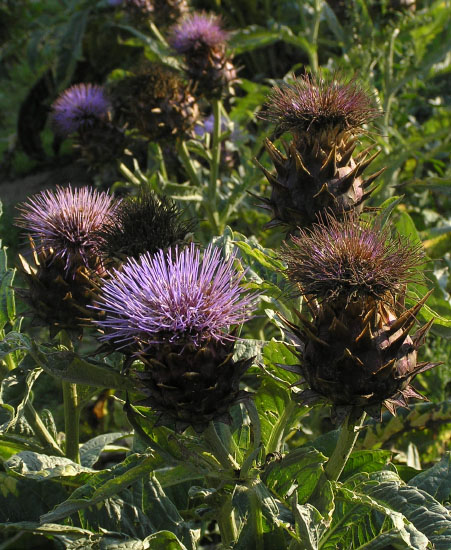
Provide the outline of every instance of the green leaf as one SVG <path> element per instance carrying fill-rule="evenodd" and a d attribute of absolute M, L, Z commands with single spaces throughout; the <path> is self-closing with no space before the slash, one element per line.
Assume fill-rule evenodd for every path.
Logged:
<path fill-rule="evenodd" d="M 155 456 L 150 454 L 144 455 L 133 454 L 128 457 L 121 463 L 110 470 L 102 471 L 92 475 L 87 483 L 81 487 L 75 490 L 69 498 L 57 506 L 53 511 L 46 514 L 41 518 L 41 523 L 53 522 L 61 520 L 78 511 L 93 505 L 119 493 L 123 489 L 129 486 L 142 477 L 149 476 L 151 471 L 159 461 Z"/>
<path fill-rule="evenodd" d="M 96 463 L 106 446 L 123 437 L 128 434 L 124 432 L 117 432 L 113 433 L 108 433 L 97 436 L 80 446 L 80 461 L 82 466 L 91 468 Z"/>
<path fill-rule="evenodd" d="M 187 550 L 186 548 L 180 541 L 175 534 L 169 531 L 160 531 L 151 535 L 144 540 L 145 548 L 149 550 Z"/>
<path fill-rule="evenodd" d="M 126 390 L 137 391 L 135 385 L 131 379 L 115 370 L 111 367 L 97 361 L 83 359 L 76 354 L 70 351 L 61 351 L 51 347 L 41 346 L 33 348 L 33 356 L 38 364 L 49 374 L 53 376 L 69 382 L 91 386 L 108 388 L 120 390 Z"/>
<path fill-rule="evenodd" d="M 315 449 L 310 447 L 304 447 L 290 451 L 280 459 L 276 457 L 272 459 L 267 459 L 268 463 L 265 467 L 262 477 L 267 487 L 282 499 L 288 499 L 296 490 L 299 503 L 303 504 L 307 502 L 314 490 L 323 472 L 322 465 L 327 461 L 327 457 Z"/>
<path fill-rule="evenodd" d="M 430 468 L 418 474 L 410 480 L 409 485 L 413 486 L 428 493 L 436 499 L 437 501 L 442 502 L 449 500 L 451 493 L 451 452 L 447 452 L 439 462 Z"/>
<path fill-rule="evenodd" d="M 55 479 L 69 478 L 74 481 L 80 473 L 92 473 L 91 469 L 83 467 L 64 457 L 55 457 L 28 451 L 22 451 L 7 460 L 4 464 L 5 469 L 12 475 L 21 478 L 30 478 L 38 481 L 42 481 L 57 478 Z M 85 475 L 82 479 L 86 479 Z"/>
<path fill-rule="evenodd" d="M 0 472 L 0 522 L 6 522 L 29 521 L 39 521 L 39 517 L 67 497 L 67 488 L 51 480 L 37 481 L 33 479 L 20 479 L 8 473 Z"/>
<path fill-rule="evenodd" d="M 236 55 L 272 44 L 280 39 L 278 32 L 275 30 L 268 30 L 262 27 L 258 27 L 257 25 L 251 25 L 241 29 L 233 34 L 228 42 Z"/>
<path fill-rule="evenodd" d="M 343 481 L 359 472 L 366 472 L 368 473 L 381 470 L 386 469 L 389 462 L 392 456 L 392 452 L 383 450 L 361 450 L 359 451 L 354 451 L 349 458 L 341 475 L 339 480 Z"/>
<path fill-rule="evenodd" d="M 58 53 L 57 64 L 55 72 L 55 79 L 58 87 L 63 88 L 68 84 L 71 78 L 77 62 L 82 57 L 82 42 L 90 11 L 89 9 L 86 10 L 79 10 L 72 14 L 62 33 L 61 39 L 58 45 Z"/>
<path fill-rule="evenodd" d="M 0 403 L 4 405 L 9 405 L 14 412 L 9 421 L 8 421 L 0 427 L 1 432 L 13 429 L 21 416 L 23 410 L 30 396 L 33 385 L 42 372 L 42 368 L 35 368 L 31 370 L 25 370 L 19 367 L 10 372 L 8 376 L 4 378 L 0 386 Z"/>
<path fill-rule="evenodd" d="M 303 546 L 307 550 L 318 550 L 319 546 L 320 538 L 327 528 L 324 518 L 316 508 L 310 504 L 300 505 L 297 502 L 296 495 L 294 495 L 293 502 L 293 508 L 296 528 L 301 538 Z"/>

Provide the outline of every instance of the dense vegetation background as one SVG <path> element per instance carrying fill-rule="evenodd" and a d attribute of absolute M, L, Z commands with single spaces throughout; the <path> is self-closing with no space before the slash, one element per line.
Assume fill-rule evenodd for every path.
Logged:
<path fill-rule="evenodd" d="M 159 548 L 326 549 L 451 548 L 450 490 L 451 388 L 451 207 L 450 136 L 451 42 L 449 1 L 334 0 L 191 0 L 190 9 L 219 13 L 229 34 L 228 48 L 239 75 L 219 105 L 205 97 L 199 101 L 198 129 L 188 136 L 152 138 L 141 128 L 125 128 L 135 148 L 125 156 L 108 158 L 101 149 L 87 152 L 73 136 L 63 140 L 50 123 L 51 105 L 70 85 L 87 81 L 117 92 L 121 79 L 154 63 L 183 75 L 183 63 L 166 42 L 172 20 L 160 21 L 157 11 L 143 19 L 107 0 L 4 0 L 0 5 L 0 195 L 3 205 L 0 234 L 4 247 L 0 254 L 0 309 L 2 381 L 0 396 L 0 548 Z M 433 293 L 417 318 L 422 324 L 436 318 L 418 359 L 444 364 L 416 378 L 416 386 L 431 402 L 413 402 L 394 417 L 385 412 L 382 423 L 368 420 L 332 502 L 309 504 L 322 467 L 338 439 L 328 408 L 293 405 L 291 385 L 297 378 L 277 365 L 296 362 L 275 311 L 290 316 L 292 294 L 281 273 L 283 266 L 276 251 L 287 236 L 283 229 L 265 229 L 270 217 L 255 196 L 268 197 L 270 185 L 255 160 L 273 170 L 263 140 L 281 138 L 260 114 L 273 86 L 310 70 L 313 74 L 354 76 L 373 96 L 382 113 L 359 139 L 359 148 L 375 144 L 382 152 L 372 163 L 372 173 L 386 167 L 366 204 L 369 209 L 381 208 L 399 234 L 424 247 L 427 255 L 424 283 L 409 286 L 410 306 L 430 289 Z M 142 186 L 173 198 L 193 225 L 193 239 L 204 246 L 211 241 L 227 253 L 237 245 L 250 288 L 266 293 L 255 318 L 245 326 L 235 352 L 238 358 L 257 358 L 242 383 L 256 394 L 254 408 L 236 406 L 231 429 L 215 427 L 233 451 L 241 469 L 255 476 L 235 485 L 224 472 L 200 474 L 187 458 L 208 453 L 194 430 L 177 436 L 168 427 L 150 428 L 153 414 L 144 408 L 132 427 L 122 407 L 127 404 L 118 353 L 90 362 L 97 345 L 93 334 L 86 336 L 75 360 L 68 342 L 53 342 L 45 328 L 33 326 L 15 288 L 25 287 L 25 279 L 13 269 L 28 244 L 14 223 L 17 204 L 42 189 L 67 184 L 91 186 L 124 197 L 136 195 Z M 85 388 L 80 424 L 81 464 L 56 455 L 42 437 L 41 424 L 57 447 L 64 447 L 65 414 L 60 379 L 76 382 Z M 239 532 L 226 540 L 223 515 L 233 507 Z M 133 90 L 137 101 L 146 100 L 143 87 Z M 375 484 L 389 495 L 383 503 Z M 213 127 L 215 116 L 221 121 L 218 135 Z"/>

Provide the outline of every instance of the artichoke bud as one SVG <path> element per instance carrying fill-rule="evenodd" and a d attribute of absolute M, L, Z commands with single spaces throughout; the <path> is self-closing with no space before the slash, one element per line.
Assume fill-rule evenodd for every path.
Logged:
<path fill-rule="evenodd" d="M 235 253 L 227 260 L 222 259 L 220 249 L 210 246 L 205 250 L 201 259 L 200 249 L 192 243 L 182 250 L 177 247 L 151 255 L 147 252 L 136 259 L 130 258 L 118 269 L 112 269 L 112 277 L 103 284 L 94 309 L 104 312 L 104 317 L 94 323 L 104 332 L 100 339 L 128 356 L 128 365 L 136 358 L 144 364 L 143 371 L 131 370 L 139 389 L 148 397 L 144 403 L 159 413 L 160 423 L 169 424 L 182 431 L 189 425 L 200 432 L 213 420 L 228 422 L 228 408 L 248 395 L 239 389 L 240 378 L 250 365 L 252 360 L 233 361 L 233 352 L 236 335 L 229 329 L 248 321 L 257 299 L 257 294 L 247 294 L 240 284 L 244 274 L 234 268 Z"/>
<path fill-rule="evenodd" d="M 81 335 L 88 318 L 92 318 L 93 312 L 86 307 L 92 303 L 95 296 L 90 280 L 93 275 L 91 269 L 81 263 L 67 273 L 65 260 L 55 255 L 52 249 L 44 249 L 36 250 L 34 242 L 30 239 L 34 261 L 34 265 L 30 265 L 24 257 L 19 254 L 19 268 L 27 284 L 27 288 L 15 288 L 16 292 L 23 300 L 29 306 L 33 324 L 40 326 L 49 326 L 51 338 L 64 329 L 77 335 Z"/>
<path fill-rule="evenodd" d="M 138 386 L 147 399 L 139 404 L 151 407 L 160 414 L 158 424 L 174 426 L 177 431 L 182 431 L 191 426 L 200 433 L 207 428 L 209 422 L 213 420 L 227 423 L 231 421 L 229 410 L 231 406 L 246 398 L 249 394 L 239 388 L 241 377 L 252 364 L 252 359 L 232 361 L 234 342 L 221 342 L 211 339 L 198 346 L 191 344 L 180 345 L 168 344 L 159 345 L 139 356 L 144 364 L 144 371 L 134 373 Z"/>
<path fill-rule="evenodd" d="M 137 258 L 146 252 L 155 253 L 162 249 L 166 250 L 172 246 L 181 245 L 189 239 L 194 225 L 192 221 L 183 219 L 183 213 L 169 197 L 163 195 L 159 196 L 143 187 L 136 196 L 130 196 L 120 202 L 115 215 L 116 223 L 102 228 L 98 233 L 99 247 L 99 253 L 106 265 L 118 267 L 129 258 Z"/>
<path fill-rule="evenodd" d="M 28 284 L 28 288 L 17 291 L 31 307 L 36 320 L 49 326 L 52 335 L 63 329 L 71 330 L 81 333 L 81 318 L 93 317 L 86 308 L 92 301 L 94 290 L 94 280 L 104 275 L 104 268 L 98 254 L 99 241 L 97 234 L 101 228 L 114 223 L 116 210 L 118 203 L 107 194 L 87 187 L 72 189 L 69 185 L 66 189 L 59 187 L 54 191 L 46 190 L 32 197 L 19 206 L 20 215 L 15 223 L 28 231 L 35 266 L 30 265 L 22 256 L 20 268 Z"/>
<path fill-rule="evenodd" d="M 417 352 L 432 324 L 432 320 L 417 330 L 413 336 L 409 334 L 417 320 L 417 316 L 430 294 L 426 295 L 408 310 L 401 305 L 407 283 L 418 280 L 418 267 L 422 260 L 422 250 L 399 237 L 392 237 L 388 229 L 358 221 L 357 216 L 347 216 L 343 222 L 329 216 L 325 226 L 317 225 L 311 230 L 300 230 L 300 237 L 292 237 L 293 247 L 285 246 L 282 254 L 288 265 L 287 276 L 298 285 L 308 304 L 312 315 L 311 321 L 298 311 L 299 326 L 285 320 L 291 338 L 298 352 L 300 361 L 297 369 L 301 377 L 298 385 L 307 384 L 307 388 L 297 396 L 302 403 L 313 403 L 323 400 L 333 403 L 333 415 L 340 421 L 354 408 L 361 408 L 373 417 L 380 419 L 382 405 L 394 415 L 398 406 L 406 406 L 408 397 L 424 398 L 409 384 L 417 374 L 433 367 L 438 363 L 417 363 Z"/>
<path fill-rule="evenodd" d="M 178 137 L 185 138 L 191 134 L 195 123 L 199 115 L 199 110 L 196 100 L 189 87 L 174 71 L 157 64 L 151 64 L 138 74 L 127 77 L 118 83 L 112 93 L 115 110 L 115 116 L 121 124 L 127 124 L 138 129 L 144 136 L 153 141 L 167 140 L 171 141 Z"/>
<path fill-rule="evenodd" d="M 297 227 L 309 227 L 315 222 L 319 213 L 328 210 L 339 216 L 352 211 L 361 212 L 364 202 L 376 188 L 372 185 L 384 168 L 364 178 L 363 173 L 379 154 L 370 147 L 358 154 L 353 155 L 357 144 L 357 136 L 363 132 L 362 126 L 380 115 L 370 95 L 354 81 L 340 81 L 337 77 L 329 81 L 319 78 L 305 76 L 281 87 L 275 87 L 262 117 L 276 123 L 276 133 L 291 132 L 292 139 L 290 143 L 283 142 L 285 155 L 267 138 L 264 145 L 276 171 L 272 173 L 259 164 L 271 186 L 271 197 L 262 199 L 262 207 L 272 212 L 272 220 L 266 225 L 270 227 L 285 225 L 292 231 Z"/>
<path fill-rule="evenodd" d="M 227 44 L 228 34 L 222 27 L 222 20 L 218 16 L 201 12 L 189 15 L 180 22 L 172 27 L 169 41 L 174 50 L 185 57 L 185 68 L 187 76 L 194 82 L 197 91 L 209 98 L 220 97 L 224 93 L 233 93 L 232 85 L 238 76 L 231 57 L 227 52 Z"/>

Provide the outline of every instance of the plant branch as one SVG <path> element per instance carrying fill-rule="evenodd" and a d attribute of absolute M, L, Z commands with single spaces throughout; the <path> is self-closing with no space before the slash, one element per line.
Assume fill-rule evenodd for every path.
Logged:
<path fill-rule="evenodd" d="M 207 443 L 211 452 L 221 465 L 223 468 L 228 469 L 239 470 L 239 465 L 227 450 L 219 437 L 213 422 L 212 420 L 203 434 L 205 442 Z"/>
<path fill-rule="evenodd" d="M 363 424 L 366 415 L 367 414 L 360 409 L 353 409 L 346 418 L 341 428 L 337 444 L 333 452 L 325 466 L 325 476 L 331 481 L 337 481 L 339 478 L 353 449 L 359 434 L 359 429 Z"/>

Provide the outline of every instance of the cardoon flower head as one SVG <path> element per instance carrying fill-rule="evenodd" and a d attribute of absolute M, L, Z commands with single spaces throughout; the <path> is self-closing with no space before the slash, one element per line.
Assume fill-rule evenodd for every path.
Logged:
<path fill-rule="evenodd" d="M 347 215 L 341 222 L 328 213 L 309 230 L 299 229 L 299 236 L 291 236 L 292 246 L 284 245 L 282 256 L 288 265 L 287 274 L 290 281 L 298 284 L 303 294 L 328 303 L 339 301 L 347 303 L 357 298 L 370 296 L 378 300 L 384 300 L 390 296 L 395 297 L 409 282 L 418 281 L 419 275 L 418 266 L 422 263 L 424 256 L 421 246 L 416 246 L 399 236 L 393 237 L 388 226 L 381 228 L 377 223 L 359 220 L 356 215 Z"/>
<path fill-rule="evenodd" d="M 353 157 L 357 142 L 357 136 L 363 132 L 362 126 L 380 115 L 372 97 L 355 79 L 347 80 L 337 75 L 328 79 L 308 75 L 274 88 L 262 117 L 274 122 L 278 133 L 289 131 L 293 137 L 291 143 L 283 142 L 285 155 L 267 138 L 265 146 L 277 172 L 272 173 L 260 165 L 271 186 L 271 196 L 263 199 L 262 207 L 270 211 L 273 217 L 268 226 L 286 225 L 292 233 L 298 227 L 309 227 L 316 221 L 318 214 L 330 209 L 338 218 L 351 211 L 361 212 L 364 202 L 376 188 L 371 184 L 384 170 L 384 168 L 364 179 L 360 176 L 377 156 L 378 152 L 370 156 L 373 145 Z"/>
<path fill-rule="evenodd" d="M 228 332 L 230 327 L 248 321 L 257 295 L 244 295 L 244 290 L 240 285 L 243 275 L 233 269 L 234 254 L 227 261 L 220 259 L 220 249 L 209 246 L 201 257 L 199 248 L 192 244 L 183 250 L 176 247 L 165 254 L 162 250 L 155 255 L 145 254 L 138 260 L 130 259 L 104 284 L 95 308 L 104 312 L 105 318 L 94 322 L 105 332 L 101 339 L 111 343 L 127 355 L 139 356 L 145 368 L 131 373 L 140 389 L 147 399 L 140 404 L 150 406 L 159 413 L 159 424 L 168 424 L 180 431 L 191 425 L 198 431 L 203 431 L 211 420 L 230 422 L 229 408 L 247 396 L 247 392 L 239 389 L 241 377 L 252 363 L 252 359 L 233 361 L 234 335 Z"/>
<path fill-rule="evenodd" d="M 45 190 L 29 199 L 18 208 L 21 212 L 16 224 L 28 230 L 31 236 L 42 249 L 52 253 L 52 257 L 61 259 L 64 263 L 66 273 L 80 265 L 88 267 L 91 263 L 91 258 L 97 253 L 98 243 L 97 233 L 100 229 L 113 222 L 116 204 L 112 198 L 106 192 L 100 192 L 88 187 L 73 190 L 70 185 L 66 188 L 58 187 L 55 191 Z"/>
<path fill-rule="evenodd" d="M 52 122 L 57 132 L 62 135 L 65 136 L 92 126 L 98 121 L 106 118 L 110 105 L 109 101 L 103 88 L 97 85 L 80 83 L 72 86 L 63 92 L 52 105 Z"/>
<path fill-rule="evenodd" d="M 372 121 L 380 115 L 372 96 L 355 78 L 348 80 L 336 75 L 328 79 L 307 74 L 299 78 L 294 77 L 293 83 L 284 83 L 280 86 L 275 86 L 267 103 L 267 109 L 261 116 L 276 124 L 276 129 L 281 132 L 287 131 L 303 137 L 305 133 L 312 135 L 322 132 L 335 130 L 336 133 L 346 131 L 351 133 L 361 131 L 363 125 Z"/>
<path fill-rule="evenodd" d="M 170 45 L 180 54 L 191 53 L 205 48 L 210 49 L 225 45 L 228 38 L 228 32 L 222 28 L 222 21 L 220 17 L 214 14 L 200 13 L 193 13 L 172 28 L 170 39 Z"/>
<path fill-rule="evenodd" d="M 236 70 L 232 62 L 231 57 L 226 54 L 226 42 L 229 34 L 222 28 L 222 22 L 219 16 L 203 13 L 193 13 L 171 28 L 169 41 L 174 50 L 178 53 L 184 55 L 187 75 L 196 85 L 199 91 L 209 97 L 219 96 L 230 88 L 231 83 L 236 79 Z"/>
<path fill-rule="evenodd" d="M 137 128 L 145 136 L 153 141 L 173 141 L 178 137 L 185 138 L 191 134 L 195 122 L 199 114 L 198 104 L 189 87 L 177 73 L 170 69 L 159 64 L 153 63 L 146 65 L 138 74 L 129 76 L 118 82 L 113 93 L 117 103 L 115 115 L 123 122 Z"/>
<path fill-rule="evenodd" d="M 193 229 L 193 223 L 182 219 L 183 213 L 171 199 L 165 196 L 158 196 L 143 188 L 136 197 L 129 197 L 121 201 L 115 213 L 115 223 L 104 227 L 99 231 L 100 245 L 100 253 L 107 263 L 111 261 L 121 261 L 129 257 L 137 258 L 147 252 L 152 254 L 182 242 Z"/>
<path fill-rule="evenodd" d="M 308 388 L 299 394 L 299 400 L 307 404 L 325 400 L 333 404 L 333 416 L 340 421 L 354 409 L 367 412 L 376 419 L 380 419 L 382 406 L 394 414 L 398 406 L 406 406 L 408 397 L 424 398 L 409 384 L 417 374 L 433 367 L 434 363 L 417 363 L 417 351 L 422 344 L 432 321 L 417 330 L 413 336 L 408 335 L 416 322 L 416 317 L 430 294 L 425 295 L 417 304 L 407 310 L 403 307 L 407 283 L 418 280 L 417 269 L 423 260 L 422 250 L 402 239 L 392 237 L 387 229 L 359 221 L 355 215 L 340 221 L 329 218 L 327 225 L 316 225 L 310 231 L 302 230 L 299 237 L 292 237 L 293 247 L 284 246 L 283 256 L 288 265 L 287 277 L 298 284 L 312 315 L 311 321 L 298 312 L 300 327 L 286 320 L 292 340 L 298 351 L 300 362 L 297 368 L 301 377 L 299 384 L 307 384 Z"/>
<path fill-rule="evenodd" d="M 234 254 L 226 262 L 220 258 L 220 249 L 209 246 L 201 259 L 200 250 L 192 244 L 183 250 L 176 248 L 166 254 L 162 251 L 154 255 L 144 254 L 139 260 L 129 259 L 122 267 L 121 271 L 114 270 L 114 276 L 104 284 L 97 308 L 106 312 L 106 318 L 96 323 L 106 331 L 102 339 L 124 346 L 136 343 L 145 348 L 154 343 L 172 342 L 193 343 L 197 346 L 206 340 L 211 339 L 221 342 L 234 338 L 226 332 L 231 325 L 241 324 L 249 318 L 249 312 L 255 300 L 255 295 L 243 296 L 244 289 L 239 285 L 244 273 L 239 274 L 233 269 Z"/>

